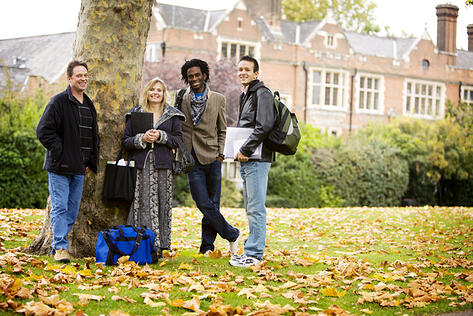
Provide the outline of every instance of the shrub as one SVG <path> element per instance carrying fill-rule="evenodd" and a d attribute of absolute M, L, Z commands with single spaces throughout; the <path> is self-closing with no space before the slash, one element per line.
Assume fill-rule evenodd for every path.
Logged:
<path fill-rule="evenodd" d="M 238 190 L 233 182 L 222 178 L 221 197 L 221 207 L 227 207 L 238 208 L 243 207 L 243 196 L 241 190 Z M 187 177 L 186 175 L 181 175 L 174 178 L 174 199 L 175 203 L 181 206 L 191 207 L 195 207 L 195 203 L 192 198 L 189 187 Z"/>
<path fill-rule="evenodd" d="M 0 207 L 19 208 L 44 208 L 48 194 L 47 173 L 42 170 L 43 159 L 45 150 L 36 138 L 35 133 L 36 125 L 42 113 L 42 109 L 46 103 L 44 95 L 41 90 L 29 97 L 21 96 L 11 91 L 3 91 L 0 101 L 0 163 L 1 167 L 0 172 Z"/>
<path fill-rule="evenodd" d="M 6 135 L 2 133 L 0 136 L 0 164 L 2 167 L 0 171 L 0 206 L 11 208 L 44 208 L 48 197 L 47 178 L 47 173 L 42 168 L 44 153 L 44 149 L 39 143 L 34 136 L 28 135 Z"/>
<path fill-rule="evenodd" d="M 333 186 L 335 195 L 343 199 L 345 206 L 387 206 L 400 205 L 403 195 L 407 188 L 408 182 L 408 164 L 400 155 L 399 150 L 391 148 L 382 143 L 372 141 L 365 139 L 352 137 L 347 145 L 343 147 L 328 149 L 317 149 L 312 156 L 318 178 L 323 179 L 325 184 Z"/>
<path fill-rule="evenodd" d="M 320 207 L 329 206 L 333 207 L 342 205 L 342 201 L 337 196 L 333 194 L 330 186 L 324 185 L 311 162 L 311 156 L 309 152 L 299 151 L 294 156 L 286 156 L 278 155 L 275 163 L 273 163 L 269 173 L 268 186 L 268 197 L 266 205 L 269 207 L 295 207 L 299 208 L 308 207 Z"/>
<path fill-rule="evenodd" d="M 409 164 L 409 186 L 404 197 L 416 200 L 417 204 L 444 205 L 470 205 L 473 201 L 473 196 L 468 203 L 467 196 L 460 197 L 457 193 L 461 192 L 460 187 L 467 186 L 466 191 L 473 191 L 472 183 L 473 175 L 473 140 L 471 112 L 471 108 L 460 103 L 457 107 L 447 103 L 447 118 L 429 123 L 420 120 L 401 118 L 388 125 L 372 125 L 361 130 L 360 134 L 377 141 L 384 142 L 393 147 L 400 149 L 402 155 Z"/>

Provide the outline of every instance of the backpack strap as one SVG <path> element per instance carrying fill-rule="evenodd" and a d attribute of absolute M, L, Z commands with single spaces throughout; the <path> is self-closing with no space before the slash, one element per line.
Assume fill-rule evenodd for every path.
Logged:
<path fill-rule="evenodd" d="M 175 107 L 182 112 L 182 107 L 183 95 L 185 94 L 186 90 L 186 88 L 182 88 L 178 93 L 176 98 Z"/>

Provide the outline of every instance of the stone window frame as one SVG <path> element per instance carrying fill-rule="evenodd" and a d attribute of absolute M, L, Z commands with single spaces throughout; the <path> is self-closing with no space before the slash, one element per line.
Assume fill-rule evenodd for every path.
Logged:
<path fill-rule="evenodd" d="M 462 85 L 461 88 L 461 97 L 460 95 L 461 102 L 471 105 L 473 105 L 473 86 L 471 85 Z"/>
<path fill-rule="evenodd" d="M 369 73 L 361 72 L 356 75 L 354 84 L 355 90 L 354 98 L 355 104 L 355 108 L 357 113 L 375 114 L 382 115 L 384 112 L 384 101 L 385 83 L 384 76 Z M 378 94 L 378 105 L 377 109 L 374 109 L 374 98 L 370 98 L 369 104 L 366 102 L 368 98 L 365 96 Z M 378 88 L 374 87 L 373 86 L 376 81 L 378 82 Z M 368 87 L 368 81 L 373 83 L 371 87 Z M 364 106 L 360 106 L 363 100 Z"/>
<path fill-rule="evenodd" d="M 432 120 L 441 118 L 444 116 L 445 104 L 445 96 L 446 88 L 444 83 L 414 79 L 405 79 L 404 82 L 403 115 L 411 117 Z"/>
<path fill-rule="evenodd" d="M 253 52 L 251 56 L 259 60 L 260 48 L 261 44 L 257 42 L 246 41 L 224 38 L 220 38 L 220 36 L 217 40 L 217 45 L 218 49 L 217 56 L 217 60 L 224 58 L 235 58 L 237 61 L 241 57 L 250 53 L 250 49 L 253 48 Z M 235 56 L 232 57 L 231 54 L 232 45 L 235 45 Z M 224 44 L 226 47 L 226 52 L 227 56 L 223 56 L 222 52 Z M 243 55 L 241 53 L 241 47 L 243 46 L 245 47 L 245 51 Z"/>
<path fill-rule="evenodd" d="M 334 34 L 327 33 L 325 37 L 325 46 L 332 49 L 336 48 L 337 44 L 336 42 L 336 38 Z"/>
<path fill-rule="evenodd" d="M 150 62 L 157 62 L 160 60 L 161 56 L 161 43 L 147 43 L 146 47 L 145 56 L 145 61 Z"/>
<path fill-rule="evenodd" d="M 309 78 L 309 88 L 308 99 L 309 108 L 337 111 L 348 111 L 348 102 L 349 80 L 349 72 L 341 69 L 323 68 L 314 67 L 310 69 Z M 331 74 L 331 80 L 335 79 L 334 74 L 338 74 L 338 84 L 331 83 L 327 84 L 327 74 Z M 319 89 L 319 103 L 315 103 L 314 100 L 315 95 L 314 93 L 316 85 Z M 314 73 L 320 73 L 320 82 L 314 82 L 315 78 Z M 326 92 L 330 90 L 329 103 L 331 104 L 326 104 L 327 98 Z M 334 95 L 333 93 L 336 88 L 336 104 L 333 103 Z M 321 82 L 324 77 L 325 82 Z"/>

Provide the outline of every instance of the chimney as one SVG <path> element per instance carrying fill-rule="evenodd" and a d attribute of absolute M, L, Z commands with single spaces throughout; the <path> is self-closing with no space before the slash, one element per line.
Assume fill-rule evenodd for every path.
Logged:
<path fill-rule="evenodd" d="M 263 16 L 268 23 L 270 25 L 274 27 L 280 27 L 281 11 L 281 4 L 282 0 L 244 0 L 245 4 L 249 10 L 254 16 L 259 17 Z"/>
<path fill-rule="evenodd" d="M 468 41 L 468 51 L 473 52 L 473 24 L 469 24 L 467 27 Z"/>
<path fill-rule="evenodd" d="M 436 6 L 437 24 L 437 47 L 441 52 L 456 53 L 456 28 L 458 13 L 458 7 L 454 5 L 448 4 L 445 4 Z"/>

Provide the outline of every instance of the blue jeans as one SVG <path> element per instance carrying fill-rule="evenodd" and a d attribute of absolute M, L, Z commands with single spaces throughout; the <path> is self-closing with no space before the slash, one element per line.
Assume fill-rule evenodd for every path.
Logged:
<path fill-rule="evenodd" d="M 200 253 L 204 253 L 209 250 L 214 251 L 214 242 L 218 233 L 222 238 L 233 242 L 239 237 L 239 230 L 228 223 L 220 212 L 221 176 L 221 162 L 217 160 L 207 165 L 200 164 L 196 159 L 195 165 L 192 170 L 188 173 L 188 180 L 192 197 L 200 211 L 203 213 L 202 224 L 202 239 L 200 249 Z"/>
<path fill-rule="evenodd" d="M 52 245 L 53 253 L 58 249 L 69 250 L 69 244 L 67 236 L 74 224 L 78 214 L 82 194 L 84 179 L 84 175 L 62 175 L 51 172 L 48 172 L 48 183 L 51 200 L 52 208 L 50 212 L 50 220 L 53 236 Z"/>
<path fill-rule="evenodd" d="M 268 173 L 272 163 L 266 162 L 250 161 L 240 164 L 240 171 L 243 182 L 243 186 L 244 204 L 249 226 L 249 238 L 245 241 L 244 250 L 246 255 L 261 260 L 263 257 L 266 239 L 266 209 L 265 205 L 268 180 Z"/>

